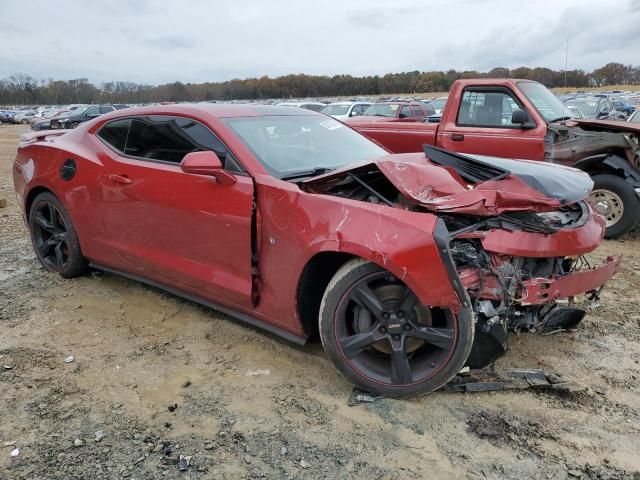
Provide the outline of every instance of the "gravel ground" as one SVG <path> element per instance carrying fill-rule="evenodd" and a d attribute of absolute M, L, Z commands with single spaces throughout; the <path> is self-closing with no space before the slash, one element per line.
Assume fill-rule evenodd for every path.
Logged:
<path fill-rule="evenodd" d="M 586 391 L 564 394 L 528 390 L 470 394 L 440 392 L 414 400 L 381 400 L 352 407 L 346 404 L 353 387 L 336 372 L 317 344 L 299 348 L 237 323 L 219 313 L 116 276 L 98 273 L 69 281 L 45 272 L 36 260 L 14 196 L 11 175 L 17 140 L 26 127 L 1 125 L 0 130 L 0 199 L 7 199 L 8 206 L 0 209 L 0 479 L 242 479 L 246 478 L 295 479 L 341 478 L 366 479 L 452 478 L 613 479 L 640 478 L 640 345 L 640 317 L 637 288 L 640 277 L 639 239 L 635 238 L 605 242 L 595 256 L 616 253 L 625 254 L 623 268 L 576 331 L 546 336 L 526 334 L 510 337 L 510 352 L 496 363 L 498 368 L 541 368 L 588 386 Z"/>

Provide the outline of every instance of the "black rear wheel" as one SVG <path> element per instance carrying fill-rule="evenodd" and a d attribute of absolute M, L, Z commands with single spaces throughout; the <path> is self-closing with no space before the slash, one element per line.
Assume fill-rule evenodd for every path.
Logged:
<path fill-rule="evenodd" d="M 432 308 L 422 305 L 414 293 L 400 280 L 377 265 L 358 259 L 347 263 L 337 272 L 327 288 L 320 308 L 320 332 L 324 348 L 340 372 L 361 388 L 370 392 L 397 397 L 418 395 L 430 392 L 444 385 L 463 367 L 469 353 L 473 338 L 473 326 L 462 321 L 448 309 Z"/>
<path fill-rule="evenodd" d="M 29 223 L 32 241 L 37 257 L 47 270 L 58 273 L 65 278 L 70 278 L 80 275 L 86 271 L 87 263 L 82 255 L 76 232 L 70 217 L 59 200 L 52 194 L 47 191 L 37 196 L 32 203 L 29 216 Z"/>

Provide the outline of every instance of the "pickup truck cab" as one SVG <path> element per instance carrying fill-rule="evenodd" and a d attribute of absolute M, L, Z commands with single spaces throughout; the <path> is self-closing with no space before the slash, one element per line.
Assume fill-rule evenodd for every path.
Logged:
<path fill-rule="evenodd" d="M 541 84 L 530 80 L 506 79 L 465 79 L 454 82 L 439 123 L 411 122 L 376 122 L 365 116 L 348 119 L 346 123 L 394 153 L 421 152 L 425 143 L 456 152 L 508 158 L 547 161 L 572 166 L 588 172 L 594 182 L 594 188 L 589 200 L 596 209 L 605 216 L 607 223 L 606 237 L 615 238 L 631 230 L 640 218 L 640 127 L 626 122 L 588 120 L 577 120 L 557 97 Z"/>

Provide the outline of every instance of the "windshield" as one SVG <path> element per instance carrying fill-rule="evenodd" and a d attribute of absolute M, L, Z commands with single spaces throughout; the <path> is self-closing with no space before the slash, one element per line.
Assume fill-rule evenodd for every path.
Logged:
<path fill-rule="evenodd" d="M 378 104 L 373 104 L 364 111 L 363 116 L 375 116 L 392 117 L 396 117 L 396 115 L 400 105 L 398 104 L 386 104 L 380 103 Z"/>
<path fill-rule="evenodd" d="M 336 120 L 319 115 L 303 116 L 272 116 L 229 118 L 224 121 L 249 148 L 270 174 L 277 178 L 315 169 L 334 169 L 356 162 L 385 155 L 386 151 L 365 137 Z"/>
<path fill-rule="evenodd" d="M 518 82 L 518 86 L 523 93 L 534 106 L 547 122 L 572 116 L 570 111 L 567 110 L 559 99 L 542 84 L 534 82 Z"/>
<path fill-rule="evenodd" d="M 443 109 L 447 101 L 447 98 L 443 98 L 441 99 L 436 99 L 429 102 L 429 103 L 434 109 L 439 110 Z"/>
<path fill-rule="evenodd" d="M 585 116 L 590 116 L 595 114 L 598 106 L 598 101 L 594 99 L 589 100 L 572 100 L 570 105 L 577 107 Z"/>
<path fill-rule="evenodd" d="M 349 109 L 349 105 L 328 105 L 326 106 L 319 111 L 322 113 L 328 115 L 347 115 Z"/>

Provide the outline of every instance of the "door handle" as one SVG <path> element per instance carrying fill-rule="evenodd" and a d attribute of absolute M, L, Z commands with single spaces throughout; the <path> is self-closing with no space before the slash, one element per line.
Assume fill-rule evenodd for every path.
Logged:
<path fill-rule="evenodd" d="M 464 139 L 464 134 L 454 133 L 451 136 L 451 140 L 454 141 L 463 141 Z"/>
<path fill-rule="evenodd" d="M 122 175 L 121 175 L 112 174 L 108 175 L 108 178 L 115 183 L 124 184 L 124 185 L 131 184 L 132 180 L 126 176 Z"/>

